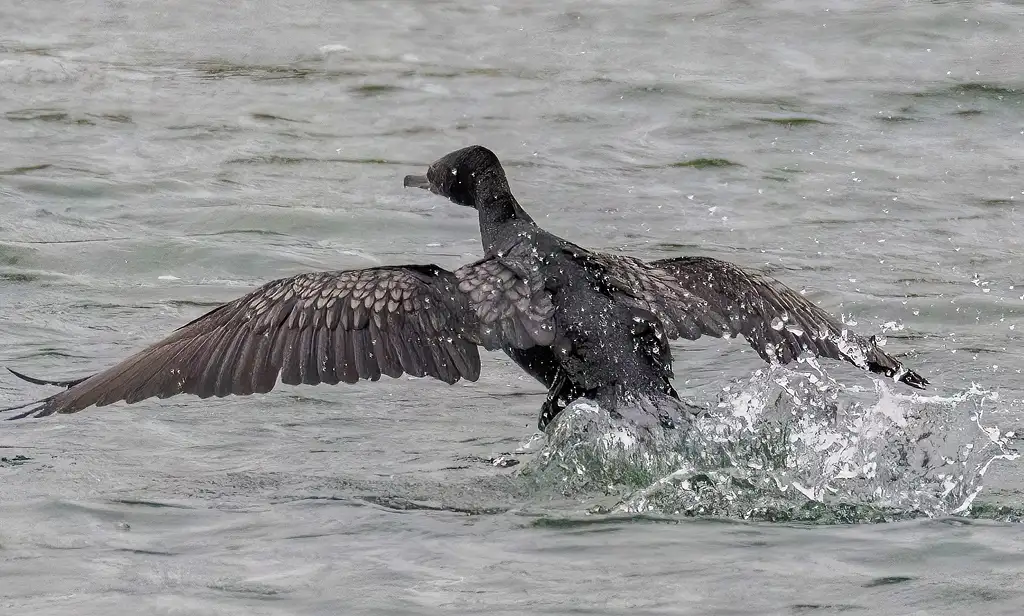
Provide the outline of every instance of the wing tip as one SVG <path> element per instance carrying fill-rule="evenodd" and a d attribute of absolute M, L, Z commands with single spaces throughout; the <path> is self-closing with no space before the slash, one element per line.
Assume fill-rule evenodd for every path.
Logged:
<path fill-rule="evenodd" d="M 6 421 L 18 420 L 30 417 L 37 418 L 45 417 L 55 413 L 58 409 L 52 403 L 56 396 L 50 396 L 50 397 L 0 409 L 0 413 L 6 413 L 11 411 L 15 411 L 29 407 L 28 409 L 14 415 L 5 418 Z"/>
<path fill-rule="evenodd" d="M 901 382 L 914 388 L 924 390 L 930 383 L 928 379 L 913 370 L 908 369 L 897 379 Z"/>
<path fill-rule="evenodd" d="M 39 385 L 45 385 L 49 383 L 43 380 L 34 378 L 24 374 L 8 366 L 4 366 L 6 370 L 16 377 L 27 382 Z"/>
<path fill-rule="evenodd" d="M 25 381 L 36 385 L 47 386 L 56 386 L 69 388 L 82 382 L 89 377 L 85 377 L 77 379 L 54 380 L 42 379 L 30 376 L 20 372 L 8 366 L 4 366 L 9 372 L 18 378 Z"/>
<path fill-rule="evenodd" d="M 7 413 L 13 411 L 26 410 L 4 418 L 8 421 L 24 419 L 29 417 L 38 418 L 45 417 L 53 414 L 59 410 L 53 403 L 59 393 L 49 397 L 7 407 L 0 409 L 0 413 Z M 68 380 L 48 380 L 32 377 L 22 373 L 10 367 L 4 366 L 10 373 L 22 380 L 37 385 L 52 385 L 70 388 L 86 379 Z"/>

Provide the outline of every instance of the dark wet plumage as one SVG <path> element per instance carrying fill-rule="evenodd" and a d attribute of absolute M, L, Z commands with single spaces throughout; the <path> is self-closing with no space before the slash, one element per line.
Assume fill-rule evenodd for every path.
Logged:
<path fill-rule="evenodd" d="M 26 409 L 10 418 L 77 412 L 87 407 L 188 393 L 202 397 L 267 393 L 279 380 L 286 384 L 332 384 L 399 375 L 430 376 L 451 383 L 479 378 L 478 347 L 503 351 L 550 390 L 538 423 L 542 429 L 572 400 L 585 396 L 639 423 L 677 425 L 689 412 L 672 387 L 671 339 L 743 335 L 765 361 L 791 362 L 803 353 L 843 360 L 922 389 L 928 381 L 879 349 L 874 340 L 856 336 L 830 315 L 778 281 L 719 260 L 700 257 L 684 257 L 647 262 L 631 257 L 589 251 L 540 229 L 512 196 L 498 158 L 483 146 L 472 146 L 446 155 L 430 166 L 426 176 L 406 176 L 404 186 L 423 188 L 478 210 L 485 257 L 451 272 L 434 265 L 405 265 L 309 274 L 273 281 L 196 319 L 154 345 L 102 372 L 80 379 L 50 381 L 11 372 L 29 382 L 68 388 L 46 399 L 5 410 Z"/>

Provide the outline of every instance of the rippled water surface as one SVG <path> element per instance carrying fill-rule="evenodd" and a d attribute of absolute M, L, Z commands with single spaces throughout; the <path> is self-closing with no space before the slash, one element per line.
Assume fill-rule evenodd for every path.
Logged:
<path fill-rule="evenodd" d="M 767 270 L 867 334 L 885 334 L 888 347 L 932 380 L 922 396 L 830 361 L 767 370 L 741 341 L 702 340 L 675 346 L 677 389 L 712 412 L 683 442 L 638 445 L 630 431 L 588 405 L 577 405 L 543 437 L 534 431 L 544 392 L 502 355 L 486 354 L 480 381 L 455 385 L 409 378 L 348 386 L 282 388 L 266 396 L 205 401 L 183 397 L 0 426 L 0 611 L 13 614 L 334 614 L 338 613 L 1019 614 L 1024 601 L 1024 461 L 1013 458 L 1023 426 L 1024 224 L 1024 6 L 1019 2 L 444 2 L 34 2 L 11 0 L 0 7 L 0 363 L 47 377 L 75 376 L 110 364 L 211 308 L 269 279 L 311 270 L 429 262 L 452 268 L 481 254 L 474 212 L 401 185 L 401 178 L 454 148 L 480 142 L 499 153 L 520 201 L 544 227 L 586 246 L 651 258 L 700 253 Z M 2 376 L 0 407 L 51 391 Z M 507 453 L 522 463 L 501 469 L 488 460 Z"/>

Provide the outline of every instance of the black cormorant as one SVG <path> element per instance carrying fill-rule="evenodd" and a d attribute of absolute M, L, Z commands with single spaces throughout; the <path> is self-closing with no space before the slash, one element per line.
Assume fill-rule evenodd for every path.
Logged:
<path fill-rule="evenodd" d="M 647 262 L 636 258 L 587 250 L 541 229 L 514 199 L 497 156 L 480 145 L 446 154 L 428 168 L 426 176 L 406 176 L 404 185 L 423 188 L 478 211 L 485 257 L 451 272 L 434 265 L 402 265 L 302 274 L 269 283 L 190 322 L 156 344 L 103 371 L 75 380 L 44 380 L 12 372 L 30 383 L 67 387 L 49 398 L 3 410 L 26 409 L 10 419 L 74 412 L 93 406 L 187 393 L 204 398 L 269 392 L 279 379 L 286 384 L 332 384 L 406 374 L 435 377 L 448 383 L 479 378 L 479 348 L 502 350 L 549 390 L 538 421 L 541 430 L 571 401 L 584 396 L 639 424 L 677 425 L 688 413 L 672 385 L 670 339 L 744 335 L 762 359 L 787 363 L 804 353 L 843 360 L 922 389 L 929 381 L 880 349 L 873 338 L 860 338 L 820 308 L 776 280 L 712 258 L 684 257 Z"/>

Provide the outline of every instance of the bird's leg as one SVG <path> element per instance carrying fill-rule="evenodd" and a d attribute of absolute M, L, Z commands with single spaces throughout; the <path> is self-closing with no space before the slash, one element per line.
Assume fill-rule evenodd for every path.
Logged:
<path fill-rule="evenodd" d="M 553 381 L 546 400 L 542 405 L 537 427 L 543 431 L 558 414 L 570 403 L 586 393 L 570 380 L 565 371 L 559 368 Z"/>
<path fill-rule="evenodd" d="M 558 402 L 559 392 L 563 388 L 566 377 L 564 371 L 558 369 L 554 380 L 549 391 L 545 401 L 541 407 L 541 412 L 538 421 L 538 429 L 544 431 L 550 422 L 564 407 L 559 406 Z"/>

